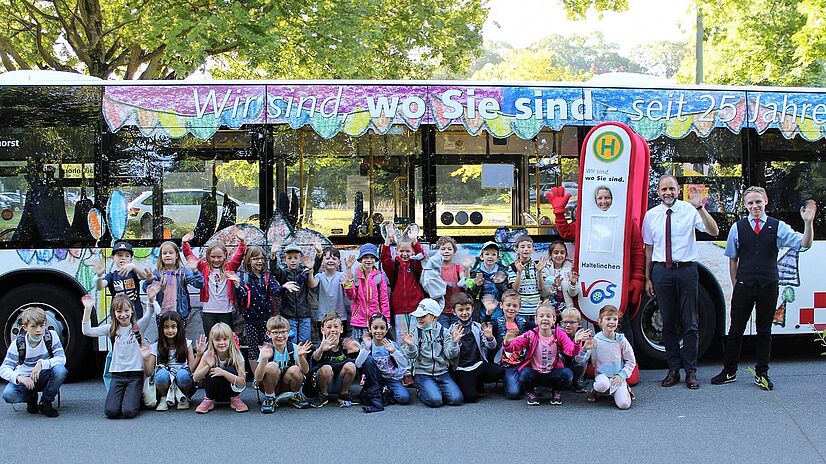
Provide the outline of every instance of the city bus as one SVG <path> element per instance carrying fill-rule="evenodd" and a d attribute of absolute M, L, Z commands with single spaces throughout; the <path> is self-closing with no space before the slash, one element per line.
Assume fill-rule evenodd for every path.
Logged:
<path fill-rule="evenodd" d="M 581 143 L 591 127 L 609 120 L 626 124 L 648 141 L 651 159 L 649 207 L 657 204 L 656 185 L 660 175 L 674 174 L 684 189 L 698 187 L 704 192 L 706 207 L 722 229 L 718 238 L 698 233 L 700 261 L 699 315 L 701 353 L 719 344 L 727 329 L 731 284 L 723 248 L 728 230 L 744 213 L 740 194 L 746 185 L 760 185 L 768 190 L 770 214 L 803 231 L 799 210 L 803 200 L 825 198 L 826 94 L 819 89 L 616 84 L 395 81 L 294 81 L 116 82 L 50 72 L 14 72 L 0 76 L 0 194 L 19 203 L 0 201 L 0 355 L 19 333 L 20 310 L 35 304 L 48 309 L 49 325 L 61 335 L 71 369 L 107 347 L 107 340 L 91 341 L 80 335 L 81 294 L 95 291 L 94 263 L 101 258 L 109 267 L 112 241 L 121 238 L 132 243 L 139 266 L 154 267 L 159 244 L 196 230 L 195 246 L 238 226 L 252 231 L 255 240 L 268 247 L 293 242 L 309 250 L 319 241 L 337 246 L 345 255 L 366 242 L 380 243 L 388 222 L 402 230 L 416 223 L 426 245 L 447 234 L 460 242 L 459 261 L 471 266 L 483 242 L 493 239 L 501 245 L 503 262 L 511 262 L 514 237 L 527 232 L 537 241 L 537 259 L 558 236 L 545 192 L 560 185 L 569 193 L 568 215 L 576 215 Z M 826 325 L 826 285 L 818 278 L 817 261 L 825 257 L 823 212 L 816 217 L 815 244 L 807 251 L 781 250 L 778 258 L 782 284 L 773 331 L 776 335 L 807 334 Z M 637 308 L 628 308 L 638 356 L 646 366 L 661 365 L 665 359 L 657 301 L 645 298 Z M 105 295 L 99 294 L 98 322 L 105 320 Z M 193 315 L 200 311 L 195 290 Z"/>

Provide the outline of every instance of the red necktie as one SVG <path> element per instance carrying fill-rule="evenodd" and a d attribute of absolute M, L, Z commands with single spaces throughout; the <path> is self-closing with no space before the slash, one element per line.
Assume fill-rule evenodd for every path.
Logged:
<path fill-rule="evenodd" d="M 665 236 L 665 264 L 666 268 L 672 268 L 673 264 L 672 257 L 672 249 L 671 226 L 671 219 L 672 209 L 667 209 L 666 213 Z"/>
<path fill-rule="evenodd" d="M 761 220 L 762 219 L 756 218 L 754 219 L 755 223 L 754 230 L 755 234 L 759 234 L 761 230 L 761 224 L 760 226 Z"/>

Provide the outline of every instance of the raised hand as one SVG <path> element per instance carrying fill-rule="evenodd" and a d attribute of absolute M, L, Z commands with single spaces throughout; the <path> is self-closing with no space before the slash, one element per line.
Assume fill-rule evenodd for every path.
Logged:
<path fill-rule="evenodd" d="M 496 284 L 501 284 L 507 282 L 508 278 L 507 273 L 506 273 L 502 271 L 498 271 L 493 277 L 493 282 Z"/>
<path fill-rule="evenodd" d="M 483 334 L 486 339 L 491 340 L 494 338 L 493 331 L 493 327 L 491 323 L 490 322 L 487 322 L 483 323 Z"/>
<path fill-rule="evenodd" d="M 517 273 L 521 273 L 524 269 L 526 264 L 522 262 L 521 259 L 517 259 L 513 264 L 514 268 Z"/>
<path fill-rule="evenodd" d="M 147 297 L 150 302 L 155 300 L 156 296 L 160 293 L 161 287 L 160 282 L 155 282 L 146 287 L 146 291 Z"/>
<path fill-rule="evenodd" d="M 407 345 L 412 347 L 415 343 L 413 336 L 411 333 L 404 331 L 406 332 L 402 332 L 402 341 Z"/>
<path fill-rule="evenodd" d="M 295 346 L 295 353 L 299 356 L 304 356 L 312 352 L 313 345 L 311 341 L 305 341 L 304 343 L 300 343 Z"/>
<path fill-rule="evenodd" d="M 593 338 L 589 336 L 583 345 L 583 347 L 585 350 L 589 350 L 593 349 L 594 345 L 594 340 Z"/>
<path fill-rule="evenodd" d="M 352 268 L 352 267 L 356 261 L 356 254 L 352 254 L 346 258 L 345 261 L 346 266 L 348 270 Z"/>
<path fill-rule="evenodd" d="M 487 316 L 491 316 L 498 306 L 498 301 L 491 295 L 486 295 L 481 299 L 482 304 L 485 309 Z"/>
<path fill-rule="evenodd" d="M 384 348 L 391 354 L 395 352 L 395 347 L 391 339 L 384 338 L 382 342 Z"/>
<path fill-rule="evenodd" d="M 198 270 L 198 263 L 199 263 L 197 259 L 193 257 L 191 257 L 186 260 L 186 266 L 189 270 L 193 272 L 197 272 Z"/>
<path fill-rule="evenodd" d="M 484 283 L 484 278 L 483 273 L 479 272 L 475 274 L 474 281 L 474 285 L 477 286 L 482 286 Z"/>
<path fill-rule="evenodd" d="M 312 270 L 314 266 L 314 258 L 315 257 L 307 255 L 309 256 L 304 256 L 302 259 L 302 264 L 303 264 L 305 268 Z"/>
<path fill-rule="evenodd" d="M 288 281 L 282 285 L 282 287 L 290 292 L 298 292 L 300 289 L 300 287 L 296 282 L 292 281 Z"/>
<path fill-rule="evenodd" d="M 803 208 L 802 206 L 800 212 L 802 219 L 806 222 L 811 222 L 813 221 L 817 211 L 817 205 L 815 201 L 810 199 L 805 202 Z"/>
<path fill-rule="evenodd" d="M 128 263 L 123 266 L 123 267 L 118 269 L 117 271 L 121 276 L 125 276 L 130 272 L 135 270 L 136 266 L 134 263 Z"/>
<path fill-rule="evenodd" d="M 451 336 L 454 342 L 456 343 L 460 342 L 460 341 L 464 334 L 464 329 L 459 325 L 457 325 L 455 329 L 451 332 Z"/>
<path fill-rule="evenodd" d="M 323 249 L 322 243 L 321 243 L 320 239 L 316 237 L 316 238 L 313 239 L 312 244 L 317 254 L 318 253 L 322 253 Z"/>
<path fill-rule="evenodd" d="M 247 238 L 247 235 L 246 230 L 240 227 L 236 227 L 235 232 L 236 239 L 241 243 L 245 243 Z"/>
<path fill-rule="evenodd" d="M 100 277 L 105 273 L 105 265 L 102 258 L 92 258 L 87 261 L 92 267 L 96 275 Z"/>
<path fill-rule="evenodd" d="M 261 359 L 268 360 L 273 358 L 273 345 L 270 343 L 264 343 L 259 349 L 260 357 Z"/>
<path fill-rule="evenodd" d="M 320 346 L 321 350 L 324 351 L 328 351 L 336 346 L 336 337 L 332 335 L 331 335 L 322 339 Z"/>
<path fill-rule="evenodd" d="M 206 350 L 207 346 L 207 339 L 206 335 L 202 334 L 201 334 L 198 340 L 196 347 L 198 353 L 204 354 Z"/>
<path fill-rule="evenodd" d="M 575 334 L 574 338 L 574 342 L 576 343 L 580 343 L 583 339 L 588 338 L 590 338 L 592 332 L 588 329 L 579 329 Z"/>
<path fill-rule="evenodd" d="M 575 286 L 577 284 L 578 280 L 578 273 L 575 271 L 571 271 L 569 275 L 569 279 L 568 279 L 571 286 Z"/>
<path fill-rule="evenodd" d="M 227 280 L 233 282 L 235 286 L 239 285 L 241 281 L 239 276 L 238 276 L 236 272 L 228 271 L 226 271 L 225 274 Z"/>
<path fill-rule="evenodd" d="M 191 241 L 194 237 L 194 232 L 190 231 L 182 237 L 182 243 L 187 243 Z"/>
<path fill-rule="evenodd" d="M 86 294 L 81 297 L 81 301 L 83 306 L 85 310 L 89 310 L 93 309 L 95 304 L 94 299 L 90 294 Z"/>
<path fill-rule="evenodd" d="M 364 344 L 365 348 L 369 350 L 372 344 L 372 338 L 368 331 L 367 333 L 366 330 L 362 335 L 362 340 Z"/>
<path fill-rule="evenodd" d="M 548 192 L 545 193 L 546 198 L 553 208 L 554 214 L 563 214 L 572 194 L 566 193 L 563 186 L 552 187 Z"/>
<path fill-rule="evenodd" d="M 151 352 L 151 346 L 148 342 L 148 341 L 144 340 L 141 345 L 140 347 L 141 355 L 143 358 L 150 356 Z"/>
<path fill-rule="evenodd" d="M 702 205 L 702 190 L 695 186 L 689 188 L 689 201 L 696 209 Z"/>
<path fill-rule="evenodd" d="M 561 286 L 562 280 L 562 276 L 558 274 L 554 279 L 554 285 L 556 289 L 559 289 Z"/>
<path fill-rule="evenodd" d="M 541 272 L 547 265 L 548 263 L 548 257 L 546 256 L 541 256 L 536 266 L 537 273 Z"/>
<path fill-rule="evenodd" d="M 407 231 L 408 233 L 410 238 L 415 242 L 416 242 L 420 234 L 420 230 L 418 225 L 414 223 L 408 226 Z"/>

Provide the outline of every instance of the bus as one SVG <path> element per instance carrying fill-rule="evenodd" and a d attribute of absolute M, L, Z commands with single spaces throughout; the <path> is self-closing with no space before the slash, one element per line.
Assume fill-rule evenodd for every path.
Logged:
<path fill-rule="evenodd" d="M 684 189 L 698 187 L 704 192 L 706 207 L 722 229 L 718 238 L 698 233 L 700 260 L 700 353 L 706 352 L 725 336 L 732 288 L 723 251 L 727 231 L 744 213 L 740 194 L 746 185 L 762 185 L 768 192 L 770 214 L 801 230 L 800 204 L 807 198 L 826 198 L 826 91 L 798 88 L 607 84 L 459 82 L 413 81 L 298 81 L 114 82 L 50 72 L 13 72 L 0 76 L 0 194 L 19 201 L 0 204 L 0 355 L 19 333 L 19 313 L 31 304 L 47 308 L 50 326 L 60 333 L 71 369 L 107 347 L 107 340 L 91 341 L 80 335 L 81 295 L 95 289 L 94 261 L 102 259 L 109 265 L 113 238 L 131 241 L 139 266 L 154 267 L 159 244 L 196 230 L 195 246 L 235 227 L 248 228 L 263 246 L 293 242 L 310 250 L 316 241 L 333 244 L 347 254 L 366 242 L 380 243 L 387 221 L 402 229 L 417 224 L 426 245 L 447 234 L 460 242 L 460 262 L 471 264 L 483 242 L 493 239 L 502 245 L 504 262 L 511 262 L 513 239 L 526 231 L 536 240 L 538 257 L 557 236 L 545 192 L 556 185 L 572 194 L 567 210 L 576 212 L 580 148 L 589 128 L 610 120 L 626 124 L 648 141 L 651 157 L 649 207 L 658 203 L 655 188 L 659 175 L 673 174 Z M 774 334 L 803 334 L 826 327 L 826 284 L 818 278 L 817 262 L 826 257 L 822 211 L 815 220 L 815 244 L 808 251 L 780 250 L 781 291 L 774 323 Z M 647 366 L 663 364 L 662 325 L 655 300 L 645 299 L 630 311 L 637 355 Z M 194 316 L 199 317 L 199 303 L 193 298 Z"/>

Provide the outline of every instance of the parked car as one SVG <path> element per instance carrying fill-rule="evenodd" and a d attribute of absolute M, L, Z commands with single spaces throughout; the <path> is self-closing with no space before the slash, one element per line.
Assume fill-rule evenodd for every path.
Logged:
<path fill-rule="evenodd" d="M 164 189 L 163 215 L 170 223 L 185 224 L 195 224 L 200 216 L 202 196 L 206 193 L 211 193 L 209 189 Z M 153 191 L 144 191 L 128 204 L 129 221 L 140 221 L 141 230 L 151 230 L 153 217 L 152 215 Z M 257 221 L 259 214 L 259 204 L 245 203 L 228 195 L 229 199 L 237 204 L 236 211 L 237 219 L 243 221 Z M 219 220 L 223 212 L 224 197 L 226 193 L 218 191 L 216 197 L 218 207 L 217 212 Z"/>
<path fill-rule="evenodd" d="M 578 184 L 575 182 L 562 182 L 562 186 L 565 190 L 565 194 L 572 194 L 567 207 L 571 207 L 571 201 L 575 204 L 578 194 Z M 555 187 L 555 183 L 547 183 L 541 184 L 539 190 L 541 203 L 548 203 L 546 196 L 546 194 L 551 188 Z M 532 184 L 529 193 L 529 200 L 532 204 L 536 202 L 536 190 Z"/>
<path fill-rule="evenodd" d="M 22 210 L 23 206 L 25 202 L 25 195 L 15 192 L 2 192 L 0 195 L 0 201 L 4 202 L 11 208 L 16 211 Z"/>

